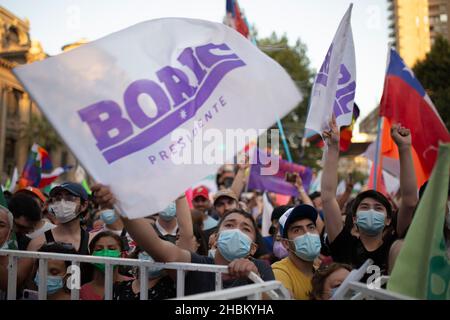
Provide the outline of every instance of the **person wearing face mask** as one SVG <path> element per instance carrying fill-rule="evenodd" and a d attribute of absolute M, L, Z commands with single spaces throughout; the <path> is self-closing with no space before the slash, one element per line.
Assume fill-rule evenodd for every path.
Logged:
<path fill-rule="evenodd" d="M 148 291 L 147 300 L 161 300 L 175 298 L 176 294 L 175 283 L 167 274 L 164 269 L 156 267 L 150 267 L 146 268 L 148 279 Z M 115 283 L 113 287 L 113 300 L 140 300 L 140 271 L 137 267 L 135 279 Z M 134 254 L 135 258 L 144 261 L 154 262 L 154 259 L 141 249 L 139 247 Z"/>
<path fill-rule="evenodd" d="M 322 133 L 328 145 L 325 157 L 321 186 L 321 195 L 325 218 L 325 222 L 330 251 L 334 261 L 348 264 L 357 269 L 370 257 L 381 270 L 382 274 L 387 274 L 387 269 L 389 250 L 397 235 L 393 234 L 383 237 L 383 230 L 391 223 L 392 215 L 392 208 L 388 199 L 382 194 L 374 190 L 368 190 L 361 193 L 355 198 L 351 211 L 352 217 L 357 229 L 357 235 L 352 234 L 348 228 L 344 228 L 340 209 L 336 199 L 337 179 L 337 170 L 339 154 L 339 132 L 334 118 L 329 124 L 331 129 Z M 401 235 L 411 222 L 414 209 L 417 204 L 417 182 L 415 174 L 411 150 L 411 135 L 410 131 L 398 124 L 393 124 L 391 128 L 391 136 L 398 148 L 400 161 L 400 187 L 401 201 L 397 217 L 396 233 Z"/>
<path fill-rule="evenodd" d="M 163 211 L 159 212 L 158 217 L 154 226 L 155 230 L 160 237 L 165 240 L 175 243 L 176 239 L 176 235 L 178 230 L 178 224 L 176 216 L 176 207 L 175 202 L 171 202 Z"/>
<path fill-rule="evenodd" d="M 66 285 L 67 279 L 71 275 L 67 273 L 67 268 L 71 265 L 71 261 L 53 260 L 49 259 L 47 263 L 47 300 L 71 300 L 71 294 Z M 52 243 L 44 244 L 39 250 L 38 252 L 67 254 L 76 254 L 75 250 L 70 246 L 60 243 Z M 33 281 L 37 289 L 39 287 L 39 278 L 38 265 L 36 262 L 36 274 Z"/>
<path fill-rule="evenodd" d="M 316 210 L 310 205 L 303 204 L 289 209 L 279 218 L 280 233 L 282 240 L 281 242 L 288 253 L 287 257 L 273 264 L 272 267 L 276 280 L 280 281 L 290 291 L 292 298 L 300 300 L 309 300 L 308 294 L 311 290 L 311 282 L 314 272 L 314 260 L 320 255 L 321 243 L 319 233 L 317 229 L 316 224 L 318 214 Z"/>
<path fill-rule="evenodd" d="M 125 256 L 124 248 L 122 239 L 114 233 L 108 231 L 104 231 L 97 234 L 92 240 L 89 245 L 89 251 L 92 256 L 116 258 L 120 258 Z M 93 263 L 94 268 L 93 270 L 92 281 L 89 282 L 83 285 L 80 290 L 80 300 L 103 300 L 104 296 L 105 276 L 105 264 L 101 263 Z M 113 266 L 113 282 L 130 280 L 128 278 L 120 275 L 117 266 Z"/>
<path fill-rule="evenodd" d="M 217 249 L 214 254 L 214 258 L 201 255 L 179 247 L 172 243 L 160 239 L 150 224 L 143 219 L 131 219 L 123 218 L 125 226 L 132 237 L 142 248 L 158 262 L 179 262 L 224 265 L 228 266 L 228 274 L 223 275 L 223 288 L 229 288 L 252 283 L 248 278 L 250 272 L 256 273 L 265 281 L 274 280 L 274 276 L 270 267 L 262 261 L 251 257 L 258 250 L 255 241 L 259 232 L 251 214 L 239 209 L 234 209 L 226 213 L 219 223 L 217 241 L 213 244 Z M 187 272 L 185 282 L 185 294 L 188 295 L 215 290 L 215 277 L 214 273 L 194 272 Z M 103 207 L 112 207 L 115 200 L 109 188 L 103 185 L 97 184 L 91 188 L 96 194 L 98 203 Z M 103 199 L 111 199 L 107 201 Z"/>
<path fill-rule="evenodd" d="M 54 215 L 58 223 L 57 227 L 47 231 L 42 235 L 32 240 L 28 250 L 34 251 L 45 243 L 58 242 L 71 244 L 76 249 L 77 253 L 87 255 L 89 252 L 88 248 L 89 234 L 81 226 L 81 217 L 85 212 L 88 206 L 88 196 L 83 187 L 79 184 L 70 182 L 66 182 L 54 188 L 50 191 L 48 209 L 50 213 Z"/>
<path fill-rule="evenodd" d="M 90 232 L 90 239 L 91 239 L 100 232 L 107 231 L 111 232 L 121 237 L 124 242 L 124 248 L 127 253 L 130 254 L 134 251 L 135 247 L 135 243 L 131 238 L 124 227 L 122 220 L 120 219 L 120 215 L 116 213 L 115 209 L 105 209 L 100 211 L 99 215 L 99 219 L 100 219 L 104 222 L 103 226 L 99 229 Z"/>

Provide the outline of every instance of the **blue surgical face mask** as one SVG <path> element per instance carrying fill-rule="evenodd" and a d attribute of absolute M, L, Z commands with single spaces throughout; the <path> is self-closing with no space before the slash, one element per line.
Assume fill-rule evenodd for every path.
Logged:
<path fill-rule="evenodd" d="M 159 214 L 159 218 L 160 216 L 163 220 L 168 221 L 172 220 L 176 215 L 176 206 L 174 202 L 173 202 L 161 212 Z"/>
<path fill-rule="evenodd" d="M 305 261 L 312 261 L 319 256 L 321 248 L 321 244 L 320 237 L 318 234 L 307 233 L 297 237 L 293 240 L 295 247 L 295 254 L 301 259 Z"/>
<path fill-rule="evenodd" d="M 248 236 L 238 229 L 228 229 L 220 232 L 218 238 L 217 247 L 221 255 L 228 261 L 233 261 L 233 260 L 246 257 L 250 252 L 252 241 Z"/>
<path fill-rule="evenodd" d="M 146 268 L 147 274 L 149 279 L 152 279 L 160 277 L 162 275 L 163 269 L 158 267 L 148 267 Z M 153 262 L 155 262 L 155 260 L 145 252 L 140 252 L 138 255 L 138 259 Z"/>
<path fill-rule="evenodd" d="M 61 276 L 52 276 L 48 275 L 47 278 L 47 293 L 49 294 L 53 294 L 64 287 L 63 277 Z M 34 279 L 35 284 L 39 287 L 39 277 L 37 272 L 36 275 Z"/>
<path fill-rule="evenodd" d="M 381 212 L 376 211 L 372 209 L 368 210 L 361 210 L 357 212 L 357 219 L 356 224 L 361 231 L 366 234 L 370 236 L 375 236 L 381 233 L 385 226 L 385 215 Z"/>
<path fill-rule="evenodd" d="M 115 214 L 114 210 L 109 209 L 101 212 L 100 217 L 107 225 L 114 224 L 112 223 L 116 222 L 119 217 Z"/>

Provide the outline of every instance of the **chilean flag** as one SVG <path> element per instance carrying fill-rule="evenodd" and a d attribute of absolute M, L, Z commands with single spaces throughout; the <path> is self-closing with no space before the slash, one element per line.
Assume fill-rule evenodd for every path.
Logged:
<path fill-rule="evenodd" d="M 411 70 L 407 67 L 402 59 L 392 47 L 389 53 L 389 59 L 383 94 L 380 106 L 380 116 L 384 117 L 383 126 L 382 144 L 381 149 L 382 155 L 398 159 L 398 151 L 395 144 L 390 137 L 389 130 L 392 123 L 400 123 L 411 131 L 412 139 L 412 150 L 416 171 L 419 186 L 429 178 L 437 157 L 438 147 L 439 142 L 450 142 L 450 135 L 445 125 L 439 115 L 431 100 Z"/>

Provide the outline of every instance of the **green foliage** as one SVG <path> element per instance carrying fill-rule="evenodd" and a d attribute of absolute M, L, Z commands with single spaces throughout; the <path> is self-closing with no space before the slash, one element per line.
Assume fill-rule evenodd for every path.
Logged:
<path fill-rule="evenodd" d="M 44 117 L 33 114 L 28 124 L 24 124 L 21 126 L 20 133 L 21 138 L 25 138 L 30 146 L 34 143 L 36 143 L 43 147 L 48 151 L 53 150 L 61 146 L 62 142 L 59 136 L 53 128 L 53 127 Z"/>
<path fill-rule="evenodd" d="M 318 159 L 321 159 L 322 153 L 320 149 L 314 146 L 307 147 L 303 150 L 300 143 L 304 133 L 304 127 L 307 117 L 308 105 L 314 77 L 314 73 L 309 66 L 310 62 L 307 56 L 307 46 L 298 38 L 294 46 L 289 45 L 288 39 L 285 35 L 278 37 L 274 32 L 270 37 L 258 40 L 257 43 L 259 48 L 283 67 L 291 77 L 298 87 L 303 96 L 303 101 L 291 112 L 281 120 L 294 162 L 300 163 L 315 168 L 319 168 Z M 287 158 L 282 145 L 280 145 L 280 150 L 284 158 Z M 272 128 L 277 128 L 275 123 Z"/>
<path fill-rule="evenodd" d="M 427 55 L 425 59 L 417 63 L 416 64 L 413 69 L 414 73 L 419 81 L 425 89 L 433 102 L 448 130 L 450 127 L 450 45 L 448 41 L 440 35 L 435 40 L 430 52 Z"/>

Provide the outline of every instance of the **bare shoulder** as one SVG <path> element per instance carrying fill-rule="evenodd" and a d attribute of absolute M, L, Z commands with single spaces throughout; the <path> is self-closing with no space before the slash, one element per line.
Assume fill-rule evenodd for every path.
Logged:
<path fill-rule="evenodd" d="M 28 243 L 27 251 L 38 251 L 45 242 L 46 242 L 44 234 L 39 236 L 31 240 L 29 244 Z"/>

